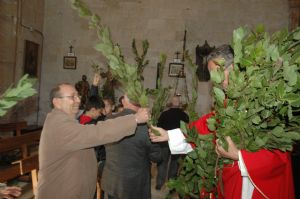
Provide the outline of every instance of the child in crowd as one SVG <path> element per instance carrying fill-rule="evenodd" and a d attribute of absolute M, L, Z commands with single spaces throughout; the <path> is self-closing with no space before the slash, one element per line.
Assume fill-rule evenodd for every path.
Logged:
<path fill-rule="evenodd" d="M 84 113 L 79 117 L 79 120 L 80 124 L 85 124 L 83 125 L 90 124 L 95 124 L 99 121 L 103 121 L 105 116 L 102 113 L 104 109 L 104 103 L 100 97 L 98 96 L 90 96 L 86 104 Z M 98 178 L 101 179 L 103 169 L 106 157 L 105 147 L 102 145 L 99 146 L 95 147 L 95 151 L 98 164 Z M 104 198 L 104 193 L 105 192 L 101 191 L 102 198 Z"/>
<path fill-rule="evenodd" d="M 79 122 L 82 124 L 95 124 L 103 117 L 102 114 L 104 107 L 104 103 L 100 97 L 98 96 L 92 96 L 90 97 L 89 97 L 88 101 L 86 104 L 84 113 L 79 117 Z"/>
<path fill-rule="evenodd" d="M 115 105 L 112 99 L 108 97 L 104 97 L 103 100 L 105 107 L 104 106 L 104 110 L 103 114 L 104 113 L 106 117 L 108 117 L 112 116 L 113 112 L 115 108 Z"/>

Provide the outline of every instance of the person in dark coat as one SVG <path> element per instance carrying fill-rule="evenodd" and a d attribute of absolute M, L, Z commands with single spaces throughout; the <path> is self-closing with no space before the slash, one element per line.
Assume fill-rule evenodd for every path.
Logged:
<path fill-rule="evenodd" d="M 176 178 L 178 173 L 179 165 L 178 161 L 180 157 L 180 155 L 171 155 L 168 144 L 167 142 L 161 142 L 160 145 L 162 152 L 162 162 L 157 165 L 156 190 L 160 190 L 161 188 L 164 184 L 166 180 L 166 178 L 170 179 L 171 178 Z M 159 117 L 157 126 L 167 130 L 171 130 L 173 129 L 180 128 L 180 121 L 184 121 L 186 123 L 190 122 L 189 121 L 189 116 L 184 112 L 180 106 L 180 97 L 178 96 L 173 96 L 171 100 L 171 107 L 167 110 L 161 113 L 160 117 Z M 170 164 L 169 162 L 170 159 Z"/>
<path fill-rule="evenodd" d="M 161 153 L 159 145 L 151 143 L 148 134 L 148 128 L 146 123 L 137 126 L 135 135 L 126 137 L 119 141 L 111 144 L 105 145 L 106 151 L 106 161 L 102 175 L 101 186 L 105 193 L 107 193 L 109 199 L 151 199 L 151 162 L 159 162 L 161 159 Z M 139 106 L 131 103 L 126 94 L 122 102 L 125 110 L 111 117 L 118 117 L 134 113 L 139 109 Z"/>

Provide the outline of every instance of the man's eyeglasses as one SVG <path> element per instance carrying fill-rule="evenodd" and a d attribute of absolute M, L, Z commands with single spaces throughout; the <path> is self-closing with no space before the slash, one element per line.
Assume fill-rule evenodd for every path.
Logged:
<path fill-rule="evenodd" d="M 71 96 L 59 96 L 55 98 L 68 98 L 74 100 L 79 99 L 80 101 L 81 97 L 80 95 L 73 95 Z"/>

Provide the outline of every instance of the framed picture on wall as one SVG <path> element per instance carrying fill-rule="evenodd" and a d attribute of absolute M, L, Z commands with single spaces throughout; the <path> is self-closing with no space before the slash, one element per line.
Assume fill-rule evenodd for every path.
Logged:
<path fill-rule="evenodd" d="M 63 68 L 66 69 L 71 69 L 75 70 L 76 68 L 77 61 L 77 57 L 75 56 L 64 56 L 63 61 Z"/>
<path fill-rule="evenodd" d="M 177 77 L 181 76 L 182 71 L 183 73 L 184 64 L 180 63 L 170 63 L 169 66 L 169 71 L 168 75 L 171 77 Z"/>
<path fill-rule="evenodd" d="M 24 74 L 29 74 L 30 77 L 38 77 L 38 60 L 39 44 L 36 43 L 28 40 L 25 40 L 24 58 Z"/>

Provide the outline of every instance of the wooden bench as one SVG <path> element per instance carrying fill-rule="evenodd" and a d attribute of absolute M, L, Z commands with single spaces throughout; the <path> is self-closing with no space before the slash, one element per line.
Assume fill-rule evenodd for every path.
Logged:
<path fill-rule="evenodd" d="M 16 132 L 16 136 L 14 136 L 7 138 L 0 139 L 0 153 L 3 153 L 19 149 L 22 151 L 22 158 L 19 160 L 13 162 L 5 168 L 0 169 L 0 182 L 5 182 L 28 173 L 31 173 L 32 183 L 33 189 L 33 193 L 35 193 L 37 184 L 38 157 L 38 154 L 28 154 L 28 146 L 34 144 L 38 144 L 40 137 L 41 133 L 41 129 L 29 132 L 25 134 L 21 134 L 21 129 L 28 126 L 23 123 L 19 123 L 0 125 L 0 131 L 3 130 L 7 131 L 12 130 Z"/>
<path fill-rule="evenodd" d="M 0 132 L 9 131 L 15 131 L 16 135 L 8 138 L 0 139 L 0 153 L 7 152 L 18 149 L 22 150 L 22 159 L 12 162 L 8 167 L 0 169 L 0 182 L 5 182 L 28 173 L 31 173 L 33 192 L 35 196 L 37 185 L 37 172 L 39 164 L 38 161 L 38 154 L 33 155 L 28 153 L 28 145 L 39 142 L 40 137 L 42 128 L 37 129 L 39 130 L 28 131 L 24 134 L 22 134 L 22 129 L 26 128 L 27 124 L 23 122 L 20 123 L 13 123 L 2 125 L 0 123 Z M 101 199 L 101 193 L 100 178 L 97 181 L 97 199 Z"/>
<path fill-rule="evenodd" d="M 16 135 L 14 136 L 20 136 L 21 134 L 21 130 L 26 128 L 27 126 L 27 122 L 23 121 L 19 122 L 9 123 L 4 124 L 0 124 L 0 132 L 12 132 Z M 22 145 L 22 149 L 21 147 L 22 153 L 22 157 L 26 157 L 28 152 L 27 149 L 26 145 Z M 0 135 L 1 137 L 1 133 Z"/>

